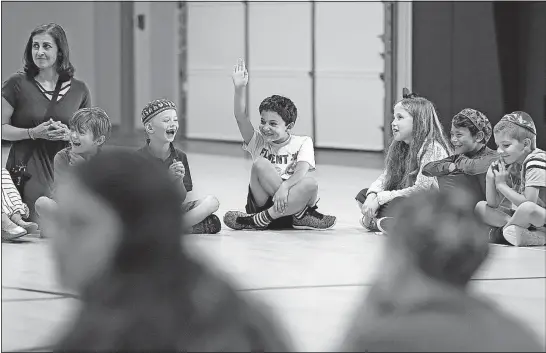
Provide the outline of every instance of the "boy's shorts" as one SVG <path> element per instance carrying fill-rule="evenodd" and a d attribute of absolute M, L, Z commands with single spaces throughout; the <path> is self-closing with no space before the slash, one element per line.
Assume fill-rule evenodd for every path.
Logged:
<path fill-rule="evenodd" d="M 247 201 L 245 208 L 246 214 L 253 214 L 258 213 L 270 208 L 274 205 L 273 197 L 269 197 L 265 204 L 259 207 L 255 200 L 249 184 L 248 192 Z M 293 221 L 292 215 L 281 217 L 271 222 L 268 229 L 293 229 L 292 225 Z"/>

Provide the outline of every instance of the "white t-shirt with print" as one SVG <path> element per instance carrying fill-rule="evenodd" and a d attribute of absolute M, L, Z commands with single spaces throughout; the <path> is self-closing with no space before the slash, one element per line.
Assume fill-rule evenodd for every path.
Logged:
<path fill-rule="evenodd" d="M 251 154 L 253 161 L 260 157 L 265 158 L 271 162 L 283 180 L 287 179 L 294 173 L 297 162 L 304 161 L 309 163 L 310 167 L 310 171 L 315 170 L 315 160 L 313 142 L 311 138 L 307 136 L 303 136 L 291 135 L 287 141 L 279 144 L 267 141 L 259 131 L 255 130 L 252 138 L 248 144 L 243 143 L 243 149 Z"/>

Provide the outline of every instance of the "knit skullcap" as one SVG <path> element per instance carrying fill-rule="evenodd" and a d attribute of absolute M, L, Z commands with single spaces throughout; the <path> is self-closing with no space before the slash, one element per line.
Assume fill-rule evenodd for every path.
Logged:
<path fill-rule="evenodd" d="M 141 114 L 143 126 L 147 123 L 154 117 L 160 113 L 164 111 L 172 109 L 176 111 L 176 105 L 171 100 L 165 99 L 157 99 L 147 104 L 143 110 Z"/>

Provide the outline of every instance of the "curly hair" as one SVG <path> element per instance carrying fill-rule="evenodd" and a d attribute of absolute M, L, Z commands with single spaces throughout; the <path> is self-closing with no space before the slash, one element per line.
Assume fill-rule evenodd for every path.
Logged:
<path fill-rule="evenodd" d="M 294 103 L 288 98 L 283 96 L 277 95 L 273 95 L 266 98 L 260 103 L 259 110 L 260 115 L 264 111 L 269 111 L 276 112 L 282 118 L 286 125 L 288 125 L 291 123 L 295 123 L 297 118 L 297 109 Z"/>
<path fill-rule="evenodd" d="M 458 128 L 467 128 L 470 132 L 471 136 L 476 137 L 479 131 L 478 129 L 470 119 L 462 115 L 455 115 L 452 121 L 453 126 L 457 127 Z"/>
<path fill-rule="evenodd" d="M 405 98 L 394 105 L 401 105 L 413 118 L 413 129 L 411 142 L 408 144 L 401 141 L 392 140 L 387 153 L 386 160 L 386 177 L 383 185 L 385 190 L 397 190 L 412 186 L 415 182 L 419 170 L 420 162 L 418 158 L 419 151 L 426 148 L 433 143 L 439 143 L 450 155 L 452 151 L 452 147 L 440 122 L 433 103 L 422 97 Z"/>
<path fill-rule="evenodd" d="M 24 71 L 28 76 L 33 77 L 39 73 L 39 69 L 34 62 L 32 52 L 33 39 L 36 35 L 44 33 L 49 34 L 54 40 L 58 50 L 56 61 L 56 69 L 61 81 L 66 81 L 72 78 L 75 72 L 75 68 L 70 61 L 69 54 L 69 47 L 67 37 L 65 31 L 60 25 L 53 23 L 46 24 L 37 26 L 31 33 L 26 45 L 23 57 Z"/>

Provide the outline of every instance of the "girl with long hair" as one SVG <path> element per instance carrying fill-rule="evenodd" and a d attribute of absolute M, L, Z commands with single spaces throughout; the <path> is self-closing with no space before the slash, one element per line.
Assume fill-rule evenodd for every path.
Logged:
<path fill-rule="evenodd" d="M 435 178 L 427 177 L 422 174 L 422 168 L 429 162 L 445 158 L 453 152 L 449 139 L 445 133 L 432 102 L 405 89 L 403 99 L 394 105 L 393 118 L 391 125 L 393 136 L 386 158 L 384 171 L 370 187 L 361 191 L 356 198 L 363 216 L 360 221 L 363 227 L 371 231 L 380 231 L 385 233 L 390 217 L 390 210 L 402 197 L 406 197 L 416 192 L 439 187 Z"/>

